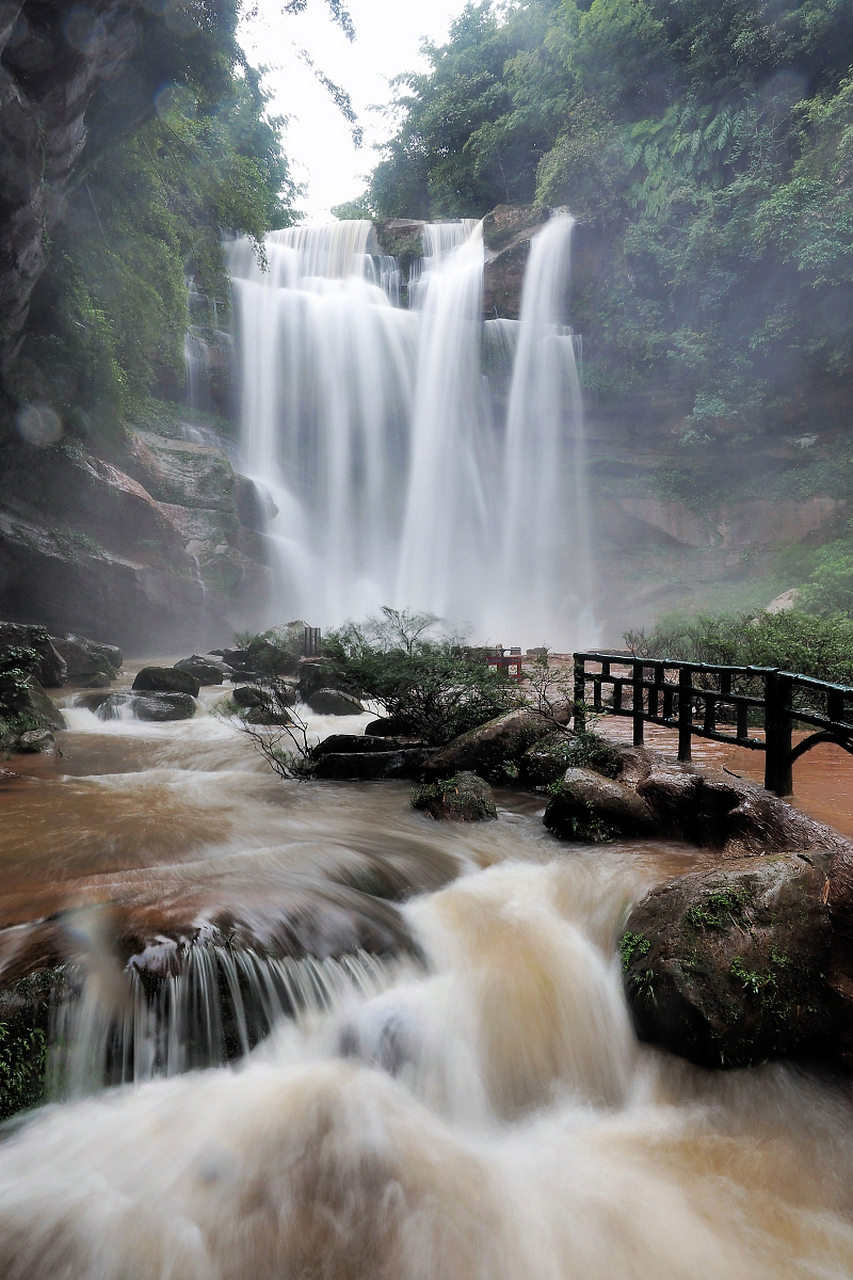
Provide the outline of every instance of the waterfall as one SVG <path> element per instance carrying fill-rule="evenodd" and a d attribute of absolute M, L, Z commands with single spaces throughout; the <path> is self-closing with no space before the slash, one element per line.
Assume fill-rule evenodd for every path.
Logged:
<path fill-rule="evenodd" d="M 107 1084 L 136 1082 L 219 1065 L 247 1053 L 285 1017 L 301 1022 L 341 1004 L 355 991 L 366 997 L 377 995 L 389 983 L 395 967 L 391 962 L 362 951 L 336 959 L 275 957 L 244 948 L 197 942 L 175 955 L 178 970 L 158 977 L 131 965 L 125 970 L 121 1001 L 105 1003 L 96 978 L 71 970 L 51 1016 L 49 1086 L 50 1096 L 72 1098 L 98 1092 Z"/>
<path fill-rule="evenodd" d="M 586 515 L 583 422 L 572 335 L 564 316 L 569 280 L 572 218 L 558 214 L 534 237 L 519 321 L 482 321 L 484 250 L 481 224 L 472 220 L 424 226 L 424 258 L 412 268 L 406 308 L 400 306 L 401 274 L 395 260 L 379 254 L 371 222 L 357 221 L 274 232 L 267 240 L 265 270 L 246 240 L 229 245 L 240 370 L 243 467 L 272 490 L 280 513 L 269 529 L 278 565 L 276 597 L 269 602 L 269 622 L 297 614 L 326 625 L 377 611 L 382 604 L 431 612 L 477 638 L 566 649 L 595 641 L 594 604 Z M 494 363 L 512 370 L 508 405 L 502 406 Z"/>

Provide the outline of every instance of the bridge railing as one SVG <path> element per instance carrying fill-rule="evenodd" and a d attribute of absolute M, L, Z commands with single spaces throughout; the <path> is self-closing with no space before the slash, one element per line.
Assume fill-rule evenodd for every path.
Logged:
<path fill-rule="evenodd" d="M 660 725 L 678 732 L 678 760 L 690 761 L 693 735 L 765 752 L 765 788 L 782 796 L 792 792 L 792 767 L 795 760 L 819 742 L 834 742 L 853 755 L 853 688 L 771 668 L 693 663 L 609 653 L 574 653 L 575 727 L 583 729 L 589 711 L 632 718 L 634 745 L 644 743 L 644 723 Z M 817 730 L 793 746 L 792 735 L 795 722 Z"/>

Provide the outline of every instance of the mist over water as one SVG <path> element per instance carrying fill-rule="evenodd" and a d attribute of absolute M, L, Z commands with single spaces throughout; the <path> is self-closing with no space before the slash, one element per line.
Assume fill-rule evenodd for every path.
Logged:
<path fill-rule="evenodd" d="M 240 371 L 243 465 L 252 478 L 271 489 L 280 513 L 268 528 L 274 539 L 276 595 L 269 603 L 269 621 L 301 615 L 322 627 L 377 612 L 381 605 L 430 611 L 480 640 L 566 649 L 595 642 L 595 606 L 586 513 L 583 420 L 573 338 L 566 317 L 573 219 L 558 214 L 534 238 L 518 322 L 482 320 L 484 252 L 481 225 L 471 220 L 424 227 L 424 258 L 413 268 L 406 307 L 398 305 L 402 281 L 396 261 L 378 253 L 369 221 L 273 232 L 265 242 L 269 271 L 260 270 L 248 241 L 230 245 Z"/>

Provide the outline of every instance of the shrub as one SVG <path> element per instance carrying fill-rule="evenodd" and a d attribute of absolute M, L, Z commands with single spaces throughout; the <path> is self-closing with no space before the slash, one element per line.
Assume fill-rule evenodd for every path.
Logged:
<path fill-rule="evenodd" d="M 431 639 L 439 620 L 432 615 L 382 607 L 382 616 L 359 624 L 351 622 L 325 636 L 323 658 L 329 684 L 378 702 L 404 733 L 419 737 L 431 745 L 439 745 L 520 705 L 520 696 L 515 683 L 460 647 L 459 638 L 440 634 Z"/>

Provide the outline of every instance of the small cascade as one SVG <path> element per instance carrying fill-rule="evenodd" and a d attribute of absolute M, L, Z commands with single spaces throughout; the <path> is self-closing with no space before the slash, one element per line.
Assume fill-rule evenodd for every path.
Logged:
<path fill-rule="evenodd" d="M 565 649 L 595 640 L 594 605 L 586 517 L 582 416 L 573 340 L 564 315 L 570 268 L 571 217 L 557 214 L 533 240 L 520 322 L 482 319 L 484 252 L 481 225 L 471 219 L 423 226 L 423 259 L 413 266 L 404 310 L 401 274 L 395 260 L 380 254 L 371 222 L 356 221 L 274 232 L 266 242 L 268 270 L 263 272 L 247 240 L 228 245 L 240 366 L 243 469 L 270 489 L 280 513 L 269 529 L 278 552 L 278 597 L 270 602 L 271 622 L 288 609 L 328 625 L 377 611 L 382 604 L 429 611 L 484 640 L 502 636 Z"/>
<path fill-rule="evenodd" d="M 186 375 L 185 399 L 188 408 L 206 413 L 223 413 L 226 407 L 227 393 L 224 388 L 230 383 L 233 368 L 234 352 L 230 333 L 220 328 L 219 307 L 215 299 L 208 298 L 199 291 L 193 278 L 187 280 L 188 308 L 191 322 L 186 332 L 184 342 L 184 355 Z"/>
<path fill-rule="evenodd" d="M 299 1022 L 344 1004 L 354 992 L 370 998 L 386 988 L 394 971 L 390 962 L 364 952 L 333 959 L 274 957 L 250 949 L 199 941 L 171 955 L 177 971 L 160 976 L 131 964 L 125 971 L 125 988 L 120 999 L 105 1000 L 100 974 L 71 970 L 52 1015 L 49 1048 L 50 1093 L 57 1098 L 73 1098 L 95 1093 L 107 1085 L 134 1083 L 224 1064 L 249 1053 L 284 1017 Z"/>

